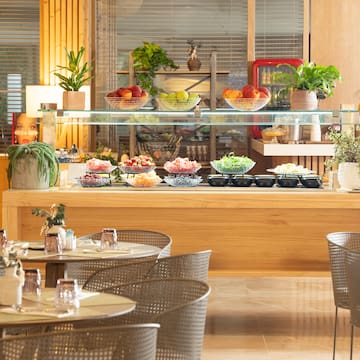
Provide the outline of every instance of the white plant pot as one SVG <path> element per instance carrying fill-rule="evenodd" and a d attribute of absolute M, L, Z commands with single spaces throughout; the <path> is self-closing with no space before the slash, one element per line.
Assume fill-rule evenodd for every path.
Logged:
<path fill-rule="evenodd" d="M 360 168 L 358 163 L 350 162 L 339 163 L 338 174 L 338 179 L 341 189 L 347 190 L 351 190 L 356 188 L 360 188 Z"/>
<path fill-rule="evenodd" d="M 38 170 L 39 165 L 38 160 L 29 155 L 22 158 L 20 158 L 15 161 L 13 165 L 13 169 L 11 185 L 13 189 L 49 189 L 50 170 L 48 168 L 43 177 Z"/>

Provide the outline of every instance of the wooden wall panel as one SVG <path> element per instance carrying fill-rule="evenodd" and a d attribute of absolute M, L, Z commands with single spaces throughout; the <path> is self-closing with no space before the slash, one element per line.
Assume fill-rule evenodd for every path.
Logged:
<path fill-rule="evenodd" d="M 89 61 L 91 52 L 91 40 L 89 35 L 91 32 L 89 28 L 90 22 L 89 16 L 90 12 L 91 0 L 40 0 L 40 85 L 54 85 L 58 82 L 53 73 L 57 65 L 67 65 L 67 59 L 65 49 L 78 51 L 83 45 L 86 49 L 84 61 Z M 73 142 L 80 148 L 88 152 L 88 135 L 89 129 L 84 127 L 81 131 L 75 126 L 70 127 L 58 126 L 57 133 L 58 133 L 56 146 L 60 148 L 70 148 Z"/>
<path fill-rule="evenodd" d="M 343 80 L 338 83 L 333 96 L 326 100 L 319 102 L 322 109 L 338 109 L 341 104 L 358 104 L 360 96 L 360 73 L 358 70 L 358 66 L 360 54 L 360 45 L 358 39 L 358 28 L 360 9 L 360 1 L 356 0 L 317 0 L 311 2 L 311 60 L 319 64 L 327 65 L 332 64 L 338 67 L 343 76 Z"/>

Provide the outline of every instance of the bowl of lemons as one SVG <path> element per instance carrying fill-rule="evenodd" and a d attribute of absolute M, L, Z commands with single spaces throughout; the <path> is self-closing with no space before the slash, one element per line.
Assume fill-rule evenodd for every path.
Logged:
<path fill-rule="evenodd" d="M 157 99 L 159 104 L 159 110 L 168 111 L 189 111 L 193 109 L 197 105 L 198 105 L 201 100 L 200 96 L 198 94 L 194 93 L 187 92 L 185 89 L 180 91 L 173 92 L 167 93 L 160 93 Z"/>

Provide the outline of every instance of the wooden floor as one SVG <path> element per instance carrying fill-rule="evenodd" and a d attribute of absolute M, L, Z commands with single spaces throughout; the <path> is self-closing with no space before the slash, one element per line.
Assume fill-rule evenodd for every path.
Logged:
<path fill-rule="evenodd" d="M 334 312 L 331 278 L 325 275 L 324 277 L 278 277 L 210 278 L 209 282 L 212 287 L 212 292 L 209 299 L 205 340 L 204 341 L 203 360 L 315 360 L 332 360 L 332 352 Z M 339 316 L 337 360 L 349 359 L 349 338 L 350 331 L 348 311 L 339 309 Z M 354 360 L 360 358 L 360 329 L 355 330 Z"/>

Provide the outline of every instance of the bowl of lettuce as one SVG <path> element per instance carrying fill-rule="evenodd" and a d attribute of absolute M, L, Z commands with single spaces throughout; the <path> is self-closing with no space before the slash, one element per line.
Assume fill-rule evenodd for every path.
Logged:
<path fill-rule="evenodd" d="M 235 156 L 234 153 L 229 153 L 221 158 L 220 160 L 215 160 L 211 161 L 211 166 L 218 172 L 222 174 L 244 174 L 251 170 L 255 166 L 255 162 L 246 156 Z"/>

